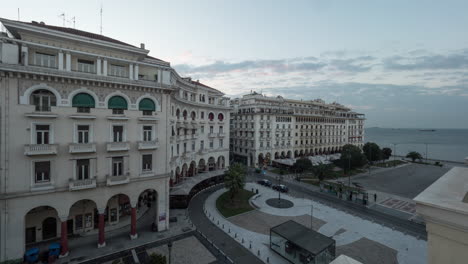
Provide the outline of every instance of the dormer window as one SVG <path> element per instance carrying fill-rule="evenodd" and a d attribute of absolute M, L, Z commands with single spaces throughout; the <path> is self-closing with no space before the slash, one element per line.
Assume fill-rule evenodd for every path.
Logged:
<path fill-rule="evenodd" d="M 35 104 L 35 111 L 48 112 L 50 112 L 52 106 L 56 106 L 56 99 L 55 95 L 51 92 L 47 90 L 37 90 L 32 93 L 30 102 L 31 101 L 34 106 Z"/>

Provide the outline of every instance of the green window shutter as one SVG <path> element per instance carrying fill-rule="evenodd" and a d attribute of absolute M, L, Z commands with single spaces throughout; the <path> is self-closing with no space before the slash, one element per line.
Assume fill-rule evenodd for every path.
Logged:
<path fill-rule="evenodd" d="M 139 110 L 142 111 L 154 111 L 156 110 L 154 102 L 150 99 L 146 98 L 144 99 L 142 99 L 139 104 Z"/>
<path fill-rule="evenodd" d="M 86 93 L 80 93 L 76 95 L 75 95 L 72 100 L 72 106 L 75 107 L 85 107 L 94 108 L 95 106 L 95 102 L 94 98 L 90 95 Z"/>
<path fill-rule="evenodd" d="M 109 100 L 108 104 L 108 108 L 111 109 L 128 109 L 127 102 L 123 97 L 119 96 L 114 96 Z"/>

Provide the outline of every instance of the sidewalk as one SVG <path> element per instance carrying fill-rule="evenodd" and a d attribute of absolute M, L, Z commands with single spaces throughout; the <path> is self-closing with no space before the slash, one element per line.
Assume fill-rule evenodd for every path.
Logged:
<path fill-rule="evenodd" d="M 174 236 L 193 230 L 190 220 L 186 216 L 186 210 L 170 210 L 170 216 L 177 216 L 177 223 L 170 223 L 168 230 L 157 232 L 151 232 L 151 224 L 154 220 L 155 216 L 154 210 L 151 210 L 138 219 L 137 226 L 138 239 L 131 240 L 129 235 L 130 231 L 130 226 L 125 226 L 105 233 L 106 242 L 106 246 L 102 248 L 97 248 L 97 235 L 92 235 L 83 237 L 71 238 L 69 240 L 69 246 L 70 252 L 67 257 L 59 259 L 56 263 L 79 263 L 132 248 Z"/>

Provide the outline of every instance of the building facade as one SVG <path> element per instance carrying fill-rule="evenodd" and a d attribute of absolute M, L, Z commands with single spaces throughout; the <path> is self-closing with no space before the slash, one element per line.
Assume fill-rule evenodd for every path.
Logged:
<path fill-rule="evenodd" d="M 0 261 L 21 258 L 26 248 L 37 243 L 60 239 L 63 257 L 69 253 L 68 236 L 96 236 L 97 247 L 106 245 L 105 231 L 128 226 L 131 239 L 138 239 L 137 219 L 145 213 L 150 213 L 159 232 L 169 228 L 169 196 L 172 187 L 199 173 L 228 166 L 229 107 L 228 100 L 217 90 L 190 79 L 180 77 L 168 62 L 149 56 L 143 44 L 137 47 L 104 36 L 78 30 L 53 26 L 35 22 L 30 23 L 0 19 L 7 32 L 0 33 Z"/>
<path fill-rule="evenodd" d="M 231 134 L 230 138 L 231 158 L 242 162 L 250 166 L 260 166 L 271 163 L 272 160 L 335 153 L 340 152 L 342 147 L 346 144 L 351 144 L 362 147 L 364 140 L 364 115 L 354 112 L 350 109 L 337 103 L 328 104 L 319 99 L 310 101 L 295 100 L 279 97 L 268 97 L 254 92 L 231 101 L 232 110 L 231 119 Z"/>

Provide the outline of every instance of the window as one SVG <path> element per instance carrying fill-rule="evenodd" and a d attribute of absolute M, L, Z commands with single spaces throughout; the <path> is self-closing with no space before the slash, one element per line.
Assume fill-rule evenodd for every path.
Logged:
<path fill-rule="evenodd" d="M 210 126 L 210 132 L 208 133 L 213 133 L 214 131 L 214 127 L 212 126 Z"/>
<path fill-rule="evenodd" d="M 81 159 L 76 161 L 77 177 L 78 180 L 82 180 L 89 179 L 90 177 L 90 160 L 88 159 Z"/>
<path fill-rule="evenodd" d="M 34 106 L 35 104 L 35 111 L 37 111 L 50 112 L 52 106 L 56 106 L 56 99 L 55 95 L 51 92 L 47 90 L 37 90 L 32 93 L 31 97 L 31 101 Z"/>
<path fill-rule="evenodd" d="M 124 128 L 122 125 L 115 125 L 112 127 L 113 131 L 113 142 L 123 142 L 123 138 Z"/>
<path fill-rule="evenodd" d="M 113 157 L 112 160 L 112 176 L 122 176 L 123 174 L 123 157 Z"/>
<path fill-rule="evenodd" d="M 204 112 L 201 112 L 201 119 L 204 119 Z"/>
<path fill-rule="evenodd" d="M 219 121 L 223 121 L 224 119 L 224 115 L 221 113 L 218 114 L 218 119 Z"/>
<path fill-rule="evenodd" d="M 50 126 L 48 125 L 35 125 L 36 137 L 36 144 L 49 144 Z"/>
<path fill-rule="evenodd" d="M 195 151 L 195 142 L 192 142 L 192 151 Z"/>
<path fill-rule="evenodd" d="M 204 134 L 204 126 L 199 127 L 201 128 L 201 133 Z"/>
<path fill-rule="evenodd" d="M 201 140 L 200 143 L 200 150 L 203 150 L 204 148 L 204 140 Z"/>
<path fill-rule="evenodd" d="M 119 96 L 114 96 L 108 100 L 108 108 L 111 109 L 113 114 L 124 114 L 124 110 L 128 109 L 127 102 L 123 97 Z"/>
<path fill-rule="evenodd" d="M 152 154 L 146 154 L 142 156 L 142 167 L 143 171 L 151 171 L 152 169 Z"/>
<path fill-rule="evenodd" d="M 183 153 L 186 153 L 187 151 L 187 143 L 184 142 L 183 145 Z"/>
<path fill-rule="evenodd" d="M 124 66 L 112 64 L 110 64 L 109 71 L 109 75 L 119 77 L 128 77 L 126 67 Z"/>
<path fill-rule="evenodd" d="M 88 125 L 78 125 L 77 128 L 77 143 L 84 144 L 89 143 L 90 126 Z"/>
<path fill-rule="evenodd" d="M 219 133 L 223 133 L 223 126 L 220 126 L 219 129 Z"/>
<path fill-rule="evenodd" d="M 152 135 L 153 127 L 151 126 L 143 126 L 143 141 L 151 141 L 152 139 Z"/>
<path fill-rule="evenodd" d="M 96 72 L 95 69 L 94 61 L 84 60 L 82 59 L 78 59 L 77 64 L 77 71 L 81 72 L 90 73 L 94 73 Z"/>
<path fill-rule="evenodd" d="M 214 143 L 213 140 L 210 140 L 209 145 L 211 149 L 214 147 Z"/>
<path fill-rule="evenodd" d="M 219 148 L 223 148 L 223 139 L 219 139 Z"/>
<path fill-rule="evenodd" d="M 211 122 L 212 121 L 214 120 L 214 114 L 213 113 L 209 113 L 208 118 Z"/>
<path fill-rule="evenodd" d="M 53 68 L 56 68 L 56 56 L 54 55 L 44 53 L 36 52 L 34 57 L 35 63 L 38 66 Z"/>
<path fill-rule="evenodd" d="M 35 183 L 39 183 L 50 182 L 50 161 L 44 161 L 40 162 L 36 162 L 34 163 L 35 173 Z"/>
<path fill-rule="evenodd" d="M 177 155 L 179 155 L 179 144 L 177 144 L 176 149 Z"/>

